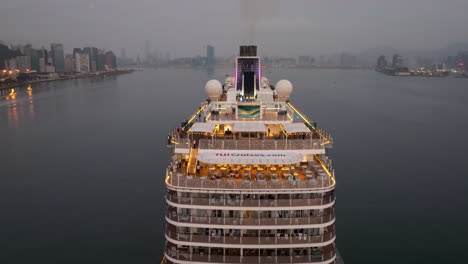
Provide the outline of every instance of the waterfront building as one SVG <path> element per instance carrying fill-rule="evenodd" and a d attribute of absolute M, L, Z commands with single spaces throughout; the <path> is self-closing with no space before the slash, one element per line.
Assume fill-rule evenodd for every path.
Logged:
<path fill-rule="evenodd" d="M 351 68 L 356 66 L 357 62 L 357 58 L 356 56 L 345 53 L 342 53 L 340 56 L 340 63 L 341 67 Z"/>
<path fill-rule="evenodd" d="M 210 45 L 207 45 L 207 65 L 211 66 L 215 64 L 214 49 L 214 47 Z"/>
<path fill-rule="evenodd" d="M 75 60 L 73 54 L 67 54 L 65 57 L 65 72 L 67 73 L 71 73 L 75 72 Z"/>
<path fill-rule="evenodd" d="M 147 40 L 145 42 L 145 62 L 148 63 L 151 61 L 151 51 L 150 42 L 151 41 Z"/>
<path fill-rule="evenodd" d="M 44 73 L 48 72 L 47 71 L 48 57 L 48 50 L 43 47 L 37 52 L 39 68 L 39 72 Z"/>
<path fill-rule="evenodd" d="M 75 72 L 79 73 L 80 71 L 81 73 L 81 65 L 80 63 L 81 59 L 80 54 L 82 53 L 77 52 L 76 54 L 75 51 L 73 55 L 74 57 L 74 64 L 75 62 L 74 68 Z"/>
<path fill-rule="evenodd" d="M 381 55 L 378 59 L 376 64 L 376 68 L 375 69 L 379 71 L 383 71 L 387 66 L 387 61 L 384 55 Z"/>
<path fill-rule="evenodd" d="M 51 64 L 49 64 L 51 63 L 47 64 L 46 68 L 46 72 L 49 73 L 56 73 L 55 67 Z"/>
<path fill-rule="evenodd" d="M 104 60 L 105 68 L 108 70 L 115 70 L 117 67 L 117 61 L 116 57 L 112 51 L 107 51 L 104 56 Z"/>
<path fill-rule="evenodd" d="M 83 50 L 83 52 L 88 54 L 89 66 L 89 71 L 92 72 L 96 72 L 97 70 L 98 53 L 98 49 L 94 47 L 85 47 Z"/>
<path fill-rule="evenodd" d="M 47 72 L 46 67 L 46 62 L 45 58 L 41 57 L 37 60 L 39 61 L 39 72 L 43 73 Z"/>
<path fill-rule="evenodd" d="M 216 80 L 207 81 L 205 89 L 209 97 L 190 118 L 168 135 L 168 144 L 171 148 L 171 162 L 166 172 L 166 229 L 165 264 L 214 263 L 337 263 L 335 239 L 335 174 L 326 150 L 333 146 L 333 138 L 298 110 L 289 100 L 293 87 L 289 81 L 281 80 L 273 87 L 268 79 L 262 75 L 259 58 L 256 54 L 256 46 L 241 47 L 240 55 L 236 60 L 235 76 L 226 78 L 223 84 Z"/>
<path fill-rule="evenodd" d="M 5 60 L 4 65 L 5 65 L 5 69 L 9 71 L 16 71 L 17 68 L 18 70 L 16 57 L 14 58 L 12 58 Z"/>
<path fill-rule="evenodd" d="M 40 72 L 40 68 L 39 61 L 41 51 L 36 49 L 34 49 L 32 50 L 31 61 L 31 70 L 38 72 Z"/>
<path fill-rule="evenodd" d="M 76 53 L 75 56 L 75 70 L 76 72 L 85 73 L 90 72 L 90 64 L 89 55 L 90 54 L 82 52 L 84 53 Z"/>
<path fill-rule="evenodd" d="M 401 56 L 397 54 L 394 54 L 393 56 L 392 63 L 392 67 L 395 68 L 399 68 L 403 67 L 403 60 Z"/>
<path fill-rule="evenodd" d="M 309 56 L 299 56 L 298 61 L 298 65 L 301 66 L 308 66 L 312 64 L 313 60 L 314 59 Z"/>
<path fill-rule="evenodd" d="M 64 54 L 63 45 L 58 43 L 52 43 L 51 46 L 52 63 L 55 68 L 55 71 L 58 73 L 63 73 L 65 70 L 65 63 Z"/>
<path fill-rule="evenodd" d="M 31 57 L 29 56 L 17 56 L 16 59 L 16 69 L 20 71 L 21 72 L 26 72 L 31 70 Z"/>
<path fill-rule="evenodd" d="M 31 44 L 26 44 L 23 48 L 23 55 L 32 57 L 33 55 L 33 53 L 34 49 L 33 49 Z"/>
<path fill-rule="evenodd" d="M 99 50 L 98 52 L 97 61 L 97 71 L 104 71 L 105 69 L 105 55 L 103 50 Z"/>
<path fill-rule="evenodd" d="M 120 51 L 120 55 L 122 60 L 126 60 L 127 59 L 126 54 L 126 52 L 124 48 L 121 48 Z"/>

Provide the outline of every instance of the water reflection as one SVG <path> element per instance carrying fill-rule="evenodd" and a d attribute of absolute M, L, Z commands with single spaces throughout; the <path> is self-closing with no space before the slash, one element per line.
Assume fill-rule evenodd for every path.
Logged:
<path fill-rule="evenodd" d="M 10 89 L 8 94 L 5 98 L 8 102 L 6 107 L 7 111 L 7 116 L 9 127 L 10 128 L 18 128 L 18 104 L 16 100 L 16 91 L 13 87 L 13 89 Z"/>
<path fill-rule="evenodd" d="M 28 85 L 26 91 L 28 98 L 28 111 L 30 120 L 35 120 L 35 110 L 34 103 L 33 90 L 31 86 L 32 85 Z"/>
<path fill-rule="evenodd" d="M 8 128 L 19 128 L 21 118 L 26 118 L 30 120 L 35 120 L 36 117 L 35 112 L 33 89 L 30 84 L 26 87 L 20 87 L 2 90 L 0 94 L 1 95 L 0 106 L 3 106 L 6 111 L 6 118 L 8 122 Z"/>

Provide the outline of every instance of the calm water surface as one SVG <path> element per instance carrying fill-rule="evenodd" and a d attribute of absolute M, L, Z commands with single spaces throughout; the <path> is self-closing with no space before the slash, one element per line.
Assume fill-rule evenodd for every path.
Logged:
<path fill-rule="evenodd" d="M 75 80 L 33 85 L 30 93 L 23 86 L 14 96 L 0 95 L 0 263 L 158 263 L 163 253 L 164 207 L 164 174 L 170 152 L 165 146 L 166 135 L 176 125 L 187 118 L 205 98 L 204 83 L 211 78 L 224 79 L 224 74 L 233 69 L 218 69 L 213 75 L 204 71 L 159 69 L 112 77 Z M 295 86 L 292 100 L 303 112 L 333 133 L 336 140 L 335 148 L 331 152 L 337 175 L 337 216 L 338 246 L 347 264 L 363 263 L 463 263 L 467 260 L 468 214 L 468 162 L 466 153 L 468 146 L 468 79 L 440 78 L 395 78 L 368 71 L 310 70 L 293 69 L 264 72 L 274 83 L 282 78 L 290 79 Z"/>

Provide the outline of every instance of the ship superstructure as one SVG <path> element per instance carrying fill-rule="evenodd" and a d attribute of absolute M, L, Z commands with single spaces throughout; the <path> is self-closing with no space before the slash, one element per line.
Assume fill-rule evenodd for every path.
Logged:
<path fill-rule="evenodd" d="M 298 110 L 289 100 L 293 86 L 288 80 L 281 80 L 274 87 L 261 73 L 260 59 L 256 54 L 256 46 L 241 46 L 234 76 L 225 78 L 224 85 L 213 79 L 204 86 L 209 97 L 191 117 L 167 137 L 172 150 L 172 160 L 167 170 L 166 185 L 166 228 L 165 263 L 336 263 L 335 228 L 335 175 L 326 150 L 334 145 L 332 137 Z"/>

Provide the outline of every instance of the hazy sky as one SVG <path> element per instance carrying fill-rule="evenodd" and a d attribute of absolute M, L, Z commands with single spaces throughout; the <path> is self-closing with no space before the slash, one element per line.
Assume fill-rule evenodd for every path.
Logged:
<path fill-rule="evenodd" d="M 34 46 L 45 45 L 49 47 L 50 42 L 63 43 L 67 52 L 76 47 L 91 45 L 101 48 L 111 49 L 120 55 L 120 48 L 125 48 L 128 55 L 143 54 L 146 39 L 150 40 L 152 49 L 162 53 L 170 52 L 172 56 L 181 56 L 205 54 L 207 42 L 216 47 L 216 55 L 226 56 L 237 52 L 237 45 L 248 43 L 253 37 L 261 49 L 261 54 L 276 55 L 298 55 L 303 54 L 316 55 L 340 52 L 360 52 L 376 46 L 389 46 L 399 49 L 437 49 L 454 42 L 468 42 L 468 0 L 53 0 L 0 0 L 0 39 L 9 43 L 24 43 L 31 42 Z"/>

